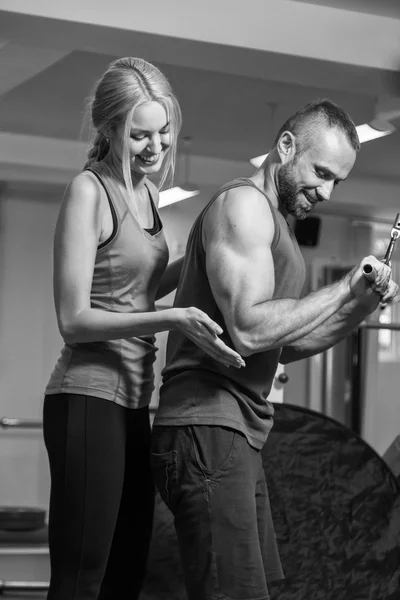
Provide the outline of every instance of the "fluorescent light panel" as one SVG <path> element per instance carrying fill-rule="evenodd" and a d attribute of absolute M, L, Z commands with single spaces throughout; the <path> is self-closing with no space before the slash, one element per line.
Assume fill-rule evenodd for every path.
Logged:
<path fill-rule="evenodd" d="M 357 126 L 357 130 L 360 142 L 363 143 L 389 135 L 395 131 L 395 127 L 388 122 L 378 123 L 375 124 L 374 121 L 369 124 L 365 124 Z"/>
<path fill-rule="evenodd" d="M 389 135 L 395 131 L 395 127 L 391 123 L 384 121 L 372 121 L 371 124 L 366 124 L 360 125 L 356 127 L 360 142 L 363 143 Z M 250 163 L 255 167 L 258 168 L 261 166 L 268 154 L 264 154 L 250 159 Z"/>
<path fill-rule="evenodd" d="M 178 186 L 160 192 L 160 198 L 158 208 L 161 208 L 192 197 L 197 195 L 200 193 L 199 190 L 188 191 Z"/>

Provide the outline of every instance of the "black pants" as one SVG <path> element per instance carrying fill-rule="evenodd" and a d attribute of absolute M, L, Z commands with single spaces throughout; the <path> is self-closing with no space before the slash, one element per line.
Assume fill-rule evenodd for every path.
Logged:
<path fill-rule="evenodd" d="M 153 427 L 152 456 L 152 466 L 157 486 L 164 501 L 173 513 L 189 600 L 265 600 L 269 599 L 267 583 L 283 577 L 269 501 L 267 486 L 260 452 L 250 446 L 243 434 L 224 427 L 199 425 L 170 427 L 157 426 Z"/>
<path fill-rule="evenodd" d="M 48 600 L 134 600 L 138 598 L 144 578 L 152 528 L 154 505 L 154 489 L 149 461 L 150 451 L 150 425 L 148 407 L 132 411 L 104 399 L 74 394 L 59 394 L 45 397 L 43 422 L 45 443 L 49 458 L 51 481 L 49 521 L 49 537 L 51 576 Z"/>

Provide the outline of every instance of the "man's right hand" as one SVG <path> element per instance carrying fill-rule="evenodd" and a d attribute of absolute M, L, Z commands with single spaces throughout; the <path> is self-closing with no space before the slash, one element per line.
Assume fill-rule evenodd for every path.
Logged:
<path fill-rule="evenodd" d="M 397 284 L 391 279 L 391 267 L 385 264 L 375 257 L 371 255 L 366 257 L 346 276 L 351 294 L 356 298 L 370 303 L 372 309 L 378 305 L 379 301 L 384 302 L 391 302 L 397 294 L 398 288 Z M 369 275 L 364 274 L 364 268 L 367 264 L 370 268 L 371 274 Z"/>

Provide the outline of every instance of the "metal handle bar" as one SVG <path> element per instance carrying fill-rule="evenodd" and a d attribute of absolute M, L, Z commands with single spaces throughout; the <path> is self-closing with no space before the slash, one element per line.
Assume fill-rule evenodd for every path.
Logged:
<path fill-rule="evenodd" d="M 18 418 L 2 417 L 0 420 L 0 428 L 9 428 L 32 429 L 42 429 L 42 421 L 38 419 L 28 419 Z"/>
<path fill-rule="evenodd" d="M 4 592 L 33 591 L 40 591 L 47 592 L 49 587 L 49 582 L 33 581 L 10 581 L 0 580 L 0 595 L 3 595 Z"/>

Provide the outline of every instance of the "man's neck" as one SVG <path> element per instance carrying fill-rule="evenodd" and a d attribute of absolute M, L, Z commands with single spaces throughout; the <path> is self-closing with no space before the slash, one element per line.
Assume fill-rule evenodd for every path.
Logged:
<path fill-rule="evenodd" d="M 263 164 L 250 178 L 260 190 L 264 192 L 271 202 L 274 207 L 281 212 L 284 217 L 286 218 L 288 214 L 279 196 L 277 184 L 277 178 L 278 164 L 271 158 L 267 157 L 266 161 Z"/>

